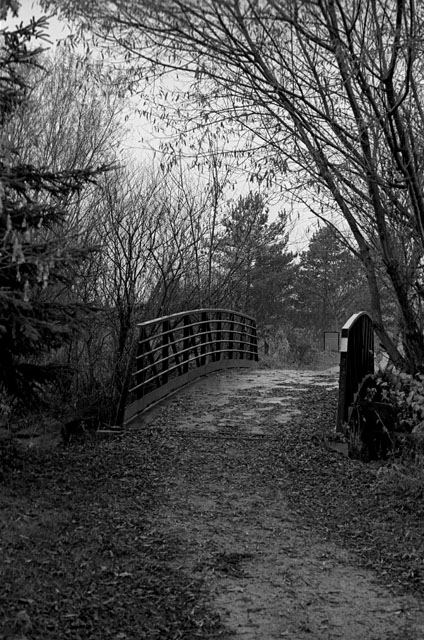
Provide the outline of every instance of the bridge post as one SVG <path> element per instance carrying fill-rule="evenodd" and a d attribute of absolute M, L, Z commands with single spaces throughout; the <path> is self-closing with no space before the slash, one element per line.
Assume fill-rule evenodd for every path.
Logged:
<path fill-rule="evenodd" d="M 349 420 L 349 408 L 353 401 L 355 393 L 358 391 L 359 385 L 365 376 L 374 372 L 374 335 L 371 317 L 364 311 L 351 316 L 342 329 L 340 348 L 339 394 L 336 427 L 336 432 L 344 433 L 344 424 Z"/>
<path fill-rule="evenodd" d="M 168 362 L 169 354 L 169 345 L 170 337 L 169 333 L 170 329 L 170 321 L 167 319 L 162 322 L 162 330 L 163 334 L 162 339 L 163 344 L 162 349 L 162 360 L 163 358 L 162 366 L 162 370 L 161 383 L 162 385 L 168 382 L 169 372 L 169 360 Z"/>
<path fill-rule="evenodd" d="M 191 332 L 191 326 L 190 328 L 191 320 L 190 315 L 185 315 L 183 321 L 184 328 L 183 329 L 183 371 L 186 375 L 189 369 L 190 342 Z"/>
<path fill-rule="evenodd" d="M 240 332 L 239 351 L 241 360 L 242 359 L 244 359 L 245 355 L 245 350 L 247 339 L 247 330 L 246 321 L 244 318 L 240 318 L 239 322 Z"/>
<path fill-rule="evenodd" d="M 223 334 L 222 336 L 223 331 L 222 326 L 222 313 L 218 311 L 215 326 L 215 351 L 213 355 L 213 361 L 216 362 L 221 359 L 222 340 Z"/>
<path fill-rule="evenodd" d="M 259 357 L 258 352 L 257 333 L 256 326 L 255 322 L 250 321 L 249 325 L 250 327 L 250 349 L 252 354 L 253 352 L 254 356 L 254 361 L 258 361 Z"/>
<path fill-rule="evenodd" d="M 234 315 L 232 312 L 229 316 L 230 325 L 229 326 L 229 335 L 228 350 L 229 352 L 228 357 L 229 359 L 233 359 L 234 337 Z"/>
<path fill-rule="evenodd" d="M 206 347 L 207 339 L 208 315 L 206 311 L 201 312 L 200 337 L 200 354 L 201 352 L 200 365 L 202 366 L 206 364 L 206 355 L 207 345 Z"/>

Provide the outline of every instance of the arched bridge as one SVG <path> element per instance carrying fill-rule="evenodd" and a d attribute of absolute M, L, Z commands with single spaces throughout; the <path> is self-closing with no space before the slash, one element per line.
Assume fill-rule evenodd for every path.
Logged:
<path fill-rule="evenodd" d="M 257 365 L 258 355 L 256 324 L 254 318 L 234 310 L 222 309 L 199 309 L 178 313 L 150 320 L 139 325 L 139 339 L 133 377 L 134 384 L 130 390 L 129 404 L 125 410 L 124 425 L 133 422 L 144 410 L 193 380 L 201 376 L 211 372 L 232 367 L 251 367 Z"/>
<path fill-rule="evenodd" d="M 253 367 L 258 364 L 258 350 L 256 324 L 254 318 L 237 311 L 225 309 L 197 309 L 164 316 L 139 324 L 139 336 L 133 376 L 133 385 L 130 390 L 129 403 L 125 411 L 124 424 L 135 422 L 144 411 L 192 381 L 206 374 L 223 369 Z M 343 433 L 349 417 L 349 410 L 362 378 L 374 370 L 374 336 L 371 317 L 365 312 L 360 312 L 351 316 L 342 329 L 340 352 L 339 397 L 335 431 Z"/>

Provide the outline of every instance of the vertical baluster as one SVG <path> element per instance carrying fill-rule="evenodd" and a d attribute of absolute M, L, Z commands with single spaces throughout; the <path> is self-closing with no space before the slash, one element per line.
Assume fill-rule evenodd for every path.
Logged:
<path fill-rule="evenodd" d="M 244 359 L 245 355 L 245 351 L 247 334 L 246 325 L 247 319 L 243 316 L 239 316 L 239 326 L 240 330 L 239 341 L 239 355 L 240 359 Z"/>
<path fill-rule="evenodd" d="M 229 359 L 233 359 L 234 339 L 234 314 L 230 312 L 229 317 L 229 326 L 228 347 L 228 357 Z"/>
<path fill-rule="evenodd" d="M 191 324 L 191 319 L 190 315 L 185 315 L 183 322 L 184 327 L 183 330 L 183 372 L 187 374 L 189 369 L 190 341 L 190 329 L 189 325 Z"/>
<path fill-rule="evenodd" d="M 201 314 L 201 319 L 199 328 L 200 338 L 200 354 L 201 352 L 200 365 L 202 366 L 206 363 L 207 359 L 206 355 L 207 353 L 207 341 L 208 317 L 207 312 L 203 311 Z"/>
<path fill-rule="evenodd" d="M 169 378 L 169 346 L 170 320 L 164 320 L 162 324 L 162 361 L 162 374 L 161 379 L 162 385 L 167 383 Z"/>
<path fill-rule="evenodd" d="M 224 359 L 225 355 L 224 353 L 220 353 L 223 347 L 223 329 L 222 316 L 222 312 L 218 311 L 216 315 L 215 330 L 215 352 L 213 356 L 213 361 L 219 361 L 220 359 Z"/>
<path fill-rule="evenodd" d="M 253 347 L 253 358 L 256 362 L 259 358 L 258 351 L 257 332 L 256 323 L 253 319 L 252 324 L 252 337 L 251 339 Z"/>

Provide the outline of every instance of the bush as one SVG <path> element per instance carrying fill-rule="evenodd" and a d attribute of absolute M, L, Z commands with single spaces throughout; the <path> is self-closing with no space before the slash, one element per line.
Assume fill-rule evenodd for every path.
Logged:
<path fill-rule="evenodd" d="M 424 420 L 424 374 L 418 374 L 415 376 L 402 372 L 391 371 L 380 376 L 382 382 L 387 384 L 387 392 L 389 400 L 398 408 L 399 414 L 399 426 L 401 430 L 410 433 L 412 432 L 414 428 Z"/>
<path fill-rule="evenodd" d="M 298 366 L 304 365 L 309 366 L 317 363 L 318 357 L 318 353 L 315 342 L 315 338 L 309 329 L 296 328 L 288 334 L 288 341 L 290 349 L 290 357 L 292 362 Z"/>
<path fill-rule="evenodd" d="M 348 430 L 351 449 L 356 449 L 360 456 L 351 456 L 363 458 L 362 452 L 367 443 L 367 438 L 375 437 L 380 438 L 384 436 L 387 441 L 386 455 L 374 455 L 368 459 L 385 458 L 389 454 L 392 459 L 396 458 L 407 465 L 413 462 L 422 470 L 424 459 L 424 375 L 419 373 L 415 376 L 393 370 L 366 376 L 362 382 L 353 404 L 353 408 Z"/>

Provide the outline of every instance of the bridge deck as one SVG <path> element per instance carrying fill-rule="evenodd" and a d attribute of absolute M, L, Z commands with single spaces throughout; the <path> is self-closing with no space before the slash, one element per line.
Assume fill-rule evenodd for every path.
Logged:
<path fill-rule="evenodd" d="M 143 425 L 157 425 L 166 420 L 169 429 L 180 431 L 217 434 L 222 436 L 249 435 L 277 435 L 284 425 L 299 413 L 299 409 L 296 405 L 296 397 L 311 385 L 316 385 L 331 389 L 338 389 L 338 365 L 324 371 L 272 370 L 236 370 L 219 372 L 201 378 L 191 385 L 179 391 L 177 396 L 171 397 L 162 404 L 146 413 L 132 427 Z M 178 408 L 183 409 L 183 417 L 178 417 Z"/>

